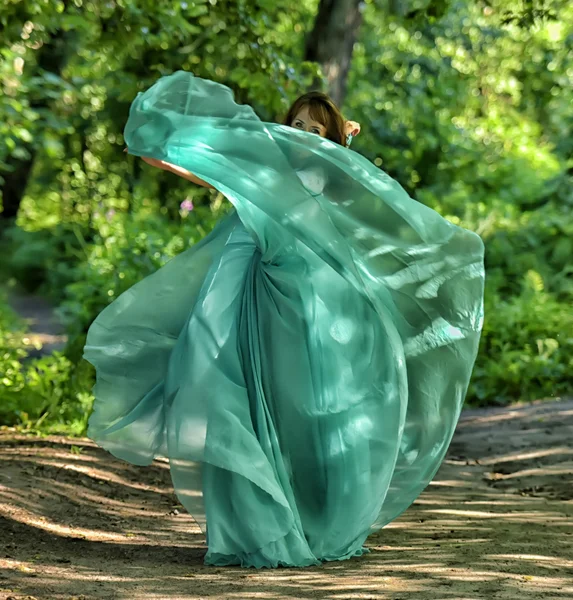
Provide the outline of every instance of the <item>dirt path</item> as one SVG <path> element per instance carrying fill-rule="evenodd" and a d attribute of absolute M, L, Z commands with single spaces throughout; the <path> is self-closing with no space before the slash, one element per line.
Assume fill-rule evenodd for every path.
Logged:
<path fill-rule="evenodd" d="M 9 305 L 25 322 L 28 329 L 26 337 L 30 340 L 29 353 L 29 359 L 43 356 L 64 348 L 67 340 L 64 327 L 56 315 L 54 307 L 49 301 L 42 297 L 30 294 L 12 287 L 8 288 L 2 287 L 0 291 L 6 293 Z M 41 348 L 37 351 L 34 346 Z"/>
<path fill-rule="evenodd" d="M 445 463 L 432 484 L 402 517 L 368 540 L 372 553 L 359 559 L 302 570 L 257 571 L 203 566 L 204 539 L 174 498 L 166 465 L 159 462 L 151 468 L 138 468 L 115 460 L 86 440 L 26 436 L 0 429 L 0 599 L 147 599 L 192 600 L 253 599 L 296 600 L 308 598 L 330 600 L 377 599 L 471 600 L 494 599 L 544 600 L 550 598 L 573 599 L 573 401 L 550 402 L 510 408 L 465 411 Z"/>

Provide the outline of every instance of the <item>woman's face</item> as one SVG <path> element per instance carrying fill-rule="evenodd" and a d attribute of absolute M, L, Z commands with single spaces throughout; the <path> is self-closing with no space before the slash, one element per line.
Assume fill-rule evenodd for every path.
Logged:
<path fill-rule="evenodd" d="M 312 119 L 309 113 L 309 107 L 305 105 L 297 114 L 292 121 L 291 126 L 298 129 L 319 135 L 321 137 L 326 137 L 327 130 L 324 125 Z"/>

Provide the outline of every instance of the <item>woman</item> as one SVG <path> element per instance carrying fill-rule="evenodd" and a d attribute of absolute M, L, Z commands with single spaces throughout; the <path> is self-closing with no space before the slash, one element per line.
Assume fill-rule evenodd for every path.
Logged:
<path fill-rule="evenodd" d="M 353 137 L 359 134 L 361 130 L 360 124 L 354 121 L 345 121 L 341 113 L 334 103 L 325 93 L 313 91 L 299 97 L 290 107 L 284 120 L 284 124 L 294 128 L 315 134 L 349 147 Z M 141 157 L 144 161 L 153 166 L 173 173 L 186 179 L 200 186 L 215 189 L 212 185 L 198 178 L 188 171 L 177 166 L 160 160 L 147 157 Z"/>
<path fill-rule="evenodd" d="M 460 412 L 477 349 L 482 320 L 483 246 L 478 236 L 457 227 L 408 197 L 399 185 L 364 158 L 344 147 L 345 124 L 335 105 L 320 93 L 300 98 L 291 108 L 285 124 L 263 123 L 249 106 L 237 105 L 227 87 L 180 72 L 160 80 L 133 103 L 125 135 L 130 152 L 201 185 L 217 188 L 236 208 L 209 236 L 124 293 L 100 314 L 89 330 L 84 356 L 96 367 L 95 405 L 87 434 L 115 455 L 136 464 L 149 464 L 158 454 L 169 458 L 173 484 L 181 502 L 208 534 L 207 564 L 265 567 L 313 565 L 363 554 L 365 538 L 404 511 L 431 480 L 444 456 Z"/>

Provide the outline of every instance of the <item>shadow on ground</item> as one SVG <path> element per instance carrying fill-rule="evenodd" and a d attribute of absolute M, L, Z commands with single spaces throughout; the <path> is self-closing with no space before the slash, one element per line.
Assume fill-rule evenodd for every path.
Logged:
<path fill-rule="evenodd" d="M 369 540 L 370 554 L 358 559 L 313 568 L 266 571 L 205 567 L 202 563 L 205 550 L 203 535 L 175 499 L 166 463 L 158 462 L 146 469 L 119 462 L 86 440 L 21 435 L 7 429 L 0 432 L 0 599 L 149 599 L 313 599 L 330 600 L 418 598 L 464 600 L 573 598 L 573 401 L 553 401 L 502 409 L 478 409 L 464 412 L 447 458 L 434 481 L 407 512 Z"/>

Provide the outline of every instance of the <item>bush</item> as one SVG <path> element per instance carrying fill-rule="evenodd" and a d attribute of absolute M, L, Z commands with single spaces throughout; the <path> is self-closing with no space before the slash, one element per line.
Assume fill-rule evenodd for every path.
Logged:
<path fill-rule="evenodd" d="M 94 213 L 91 226 L 70 222 L 29 230 L 13 227 L 6 232 L 3 242 L 9 261 L 3 266 L 9 276 L 15 277 L 28 291 L 42 292 L 60 304 L 59 312 L 67 327 L 68 343 L 65 352 L 57 352 L 39 359 L 30 359 L 25 325 L 8 306 L 5 298 L 0 298 L 0 398 L 0 424 L 13 425 L 44 431 L 60 431 L 70 434 L 81 434 L 85 432 L 93 398 L 90 392 L 94 382 L 94 368 L 82 358 L 87 329 L 99 312 L 128 288 L 204 237 L 229 208 L 218 200 L 211 205 L 195 207 L 191 212 L 181 210 L 180 222 L 172 222 L 160 211 L 142 210 L 135 214 L 111 210 L 103 214 Z"/>
<path fill-rule="evenodd" d="M 133 285 L 162 266 L 169 260 L 194 244 L 212 230 L 220 213 L 215 213 L 205 206 L 205 210 L 192 213 L 181 223 L 174 223 L 157 214 L 135 216 L 118 213 L 111 219 L 99 223 L 98 233 L 94 237 L 93 242 L 87 245 L 85 259 L 75 263 L 70 271 L 71 280 L 60 292 L 61 307 L 59 312 L 65 323 L 72 339 L 85 333 L 93 320 L 105 307 Z"/>
<path fill-rule="evenodd" d="M 7 267 L 10 275 L 17 279 L 18 283 L 28 292 L 41 292 L 57 298 L 57 291 L 62 290 L 73 277 L 71 270 L 73 264 L 85 259 L 85 240 L 89 233 L 87 228 L 74 223 L 62 223 L 50 228 L 34 230 L 25 230 L 16 226 L 12 227 L 5 232 L 5 241 L 10 247 L 10 257 Z"/>
<path fill-rule="evenodd" d="M 38 359 L 28 359 L 30 343 L 27 338 L 25 325 L 9 307 L 3 295 L 0 299 L 0 372 L 3 376 L 0 380 L 0 424 L 23 427 L 28 429 L 67 433 L 79 435 L 85 432 L 87 420 L 93 399 L 89 391 L 93 384 L 93 370 L 87 363 L 75 364 L 60 351 Z"/>
<path fill-rule="evenodd" d="M 506 207 L 504 216 L 498 211 L 490 209 L 482 233 L 486 246 L 486 267 L 489 278 L 496 278 L 498 291 L 506 297 L 520 294 L 523 277 L 529 272 L 538 272 L 543 280 L 543 287 L 557 298 L 566 302 L 573 300 L 573 267 L 570 262 L 573 251 L 573 209 L 569 206 L 556 206 L 551 202 L 536 210 L 522 212 L 516 207 Z"/>
<path fill-rule="evenodd" d="M 523 280 L 521 294 L 505 298 L 494 288 L 496 281 L 489 282 L 486 298 L 484 327 L 479 352 L 468 395 L 468 403 L 475 405 L 507 404 L 516 400 L 532 400 L 545 397 L 553 397 L 570 393 L 573 368 L 573 314 L 568 303 L 559 301 L 544 289 L 544 283 L 539 273 L 530 270 Z"/>

